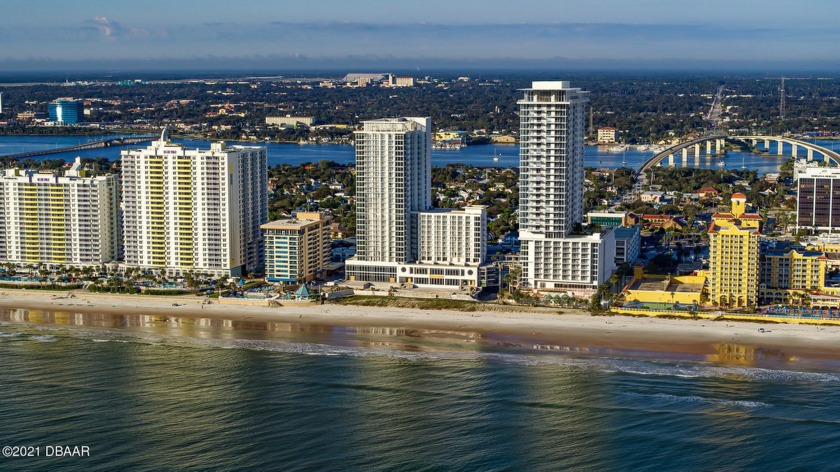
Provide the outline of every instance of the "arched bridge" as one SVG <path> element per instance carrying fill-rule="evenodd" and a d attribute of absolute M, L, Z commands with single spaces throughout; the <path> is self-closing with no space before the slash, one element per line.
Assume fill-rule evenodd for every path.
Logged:
<path fill-rule="evenodd" d="M 776 144 L 776 155 L 785 155 L 785 147 L 789 145 L 790 153 L 786 154 L 801 158 L 800 151 L 804 149 L 808 160 L 813 160 L 815 154 L 819 154 L 825 162 L 835 166 L 840 166 L 840 153 L 809 142 L 793 138 L 777 136 L 756 136 L 750 135 L 742 136 L 711 135 L 677 144 L 651 157 L 640 166 L 638 173 L 642 175 L 648 170 L 667 159 L 669 166 L 674 166 L 676 157 L 680 156 L 685 166 L 688 162 L 689 154 L 694 158 L 695 165 L 699 165 L 699 160 L 704 147 L 706 156 L 719 155 L 723 152 L 726 140 L 750 142 L 754 148 L 763 141 L 765 152 L 770 152 L 772 142 Z"/>
<path fill-rule="evenodd" d="M 694 156 L 699 159 L 702 145 L 705 142 L 707 155 L 712 155 L 712 147 L 714 144 L 714 154 L 720 154 L 723 150 L 726 136 L 722 135 L 716 135 L 712 136 L 707 136 L 684 142 L 671 147 L 653 156 L 643 163 L 638 172 L 641 174 L 653 167 L 660 164 L 663 159 L 669 158 L 669 165 L 674 165 L 674 158 L 677 153 L 681 153 L 684 160 L 687 160 L 690 147 L 694 149 Z"/>
<path fill-rule="evenodd" d="M 744 141 L 749 141 L 754 148 L 760 141 L 764 141 L 764 150 L 770 153 L 770 144 L 775 141 L 777 144 L 777 155 L 785 155 L 784 150 L 784 145 L 790 145 L 791 151 L 790 155 L 796 157 L 800 157 L 799 149 L 805 149 L 808 161 L 813 160 L 815 153 L 820 154 L 826 163 L 836 166 L 840 166 L 840 153 L 809 142 L 793 138 L 773 136 L 734 136 L 730 139 Z"/>

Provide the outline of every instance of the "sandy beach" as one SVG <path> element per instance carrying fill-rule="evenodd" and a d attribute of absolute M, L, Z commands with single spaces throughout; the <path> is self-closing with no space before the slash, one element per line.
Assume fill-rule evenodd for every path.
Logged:
<path fill-rule="evenodd" d="M 563 309 L 563 313 L 515 312 L 490 311 L 470 312 L 333 305 L 314 305 L 271 307 L 204 304 L 205 299 L 192 296 L 166 297 L 96 294 L 76 292 L 74 298 L 58 298 L 68 296 L 65 292 L 3 290 L 0 294 L 0 308 L 77 314 L 140 315 L 168 318 L 198 318 L 221 319 L 253 323 L 292 323 L 298 325 L 399 328 L 477 333 L 498 340 L 514 339 L 535 345 L 570 345 L 620 349 L 693 353 L 713 353 L 723 344 L 728 344 L 770 349 L 784 349 L 786 354 L 807 354 L 812 357 L 840 358 L 840 326 L 825 326 L 637 317 L 625 316 L 593 316 L 583 311 Z"/>

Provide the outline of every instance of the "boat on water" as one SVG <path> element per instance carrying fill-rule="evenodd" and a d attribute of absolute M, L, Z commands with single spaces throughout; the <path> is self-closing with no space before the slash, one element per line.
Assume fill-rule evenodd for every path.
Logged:
<path fill-rule="evenodd" d="M 620 153 L 624 152 L 629 148 L 625 145 L 615 145 L 607 147 L 606 151 L 612 153 Z"/>
<path fill-rule="evenodd" d="M 652 145 L 648 150 L 656 154 L 663 152 L 666 148 L 665 146 L 657 145 Z"/>
<path fill-rule="evenodd" d="M 649 149 L 650 151 L 650 146 L 646 144 L 642 144 L 637 147 L 637 150 L 641 152 L 647 152 Z"/>
<path fill-rule="evenodd" d="M 461 143 L 451 142 L 436 142 L 438 143 L 433 143 L 432 148 L 438 150 L 459 150 L 467 146 Z"/>
<path fill-rule="evenodd" d="M 719 160 L 716 164 L 717 166 L 721 166 L 722 167 L 726 165 L 725 161 L 721 160 Z"/>

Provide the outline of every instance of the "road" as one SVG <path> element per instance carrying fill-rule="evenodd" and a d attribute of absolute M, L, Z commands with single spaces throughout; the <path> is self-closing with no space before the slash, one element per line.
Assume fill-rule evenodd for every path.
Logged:
<path fill-rule="evenodd" d="M 722 112 L 722 98 L 724 87 L 723 83 L 719 87 L 713 100 L 709 113 L 705 118 L 710 124 L 712 129 L 717 129 L 721 118 Z"/>

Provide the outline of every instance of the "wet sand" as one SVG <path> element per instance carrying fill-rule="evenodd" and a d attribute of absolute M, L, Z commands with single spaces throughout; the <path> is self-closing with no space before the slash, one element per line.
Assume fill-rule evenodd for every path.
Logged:
<path fill-rule="evenodd" d="M 722 346 L 747 346 L 747 353 L 736 352 L 734 356 L 749 356 L 757 350 L 775 351 L 783 348 L 787 357 L 800 355 L 813 358 L 840 359 L 840 327 L 807 325 L 614 316 L 593 316 L 584 311 L 563 309 L 561 314 L 530 312 L 470 312 L 330 305 L 314 305 L 271 307 L 203 304 L 205 299 L 193 296 L 170 297 L 93 294 L 76 292 L 75 298 L 54 298 L 68 295 L 62 292 L 3 290 L 0 294 L 0 308 L 31 310 L 68 314 L 139 315 L 165 321 L 187 319 L 193 324 L 197 319 L 228 320 L 241 326 L 252 326 L 258 330 L 265 329 L 266 323 L 284 323 L 302 327 L 329 326 L 418 330 L 419 335 L 443 335 L 442 332 L 467 335 L 474 333 L 484 340 L 499 345 L 529 346 L 549 350 L 572 346 L 582 346 L 610 350 L 721 355 Z M 76 324 L 71 320 L 55 324 Z M 105 320 L 101 326 L 108 327 Z"/>

